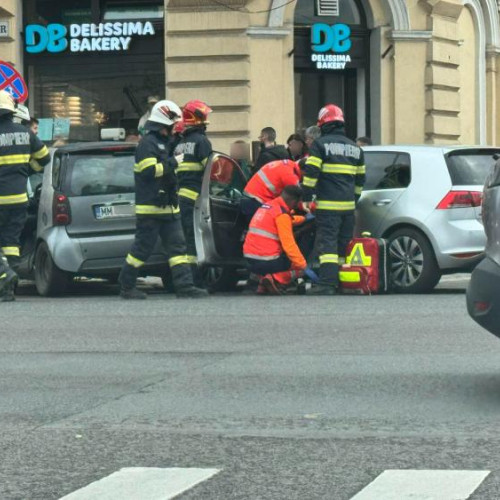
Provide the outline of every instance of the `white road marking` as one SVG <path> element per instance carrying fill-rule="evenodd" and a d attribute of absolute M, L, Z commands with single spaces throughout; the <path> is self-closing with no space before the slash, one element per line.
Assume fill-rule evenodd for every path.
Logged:
<path fill-rule="evenodd" d="M 365 488 L 350 500 L 453 500 L 466 500 L 475 491 L 491 471 L 445 470 L 386 470 Z"/>
<path fill-rule="evenodd" d="M 88 485 L 61 498 L 61 500 L 167 500 L 175 497 L 217 474 L 220 470 L 216 469 L 182 468 L 124 468 L 104 478 Z"/>

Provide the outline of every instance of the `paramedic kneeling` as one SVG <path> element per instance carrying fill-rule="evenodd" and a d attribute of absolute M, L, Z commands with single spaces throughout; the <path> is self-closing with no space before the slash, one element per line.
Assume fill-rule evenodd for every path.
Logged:
<path fill-rule="evenodd" d="M 243 253 L 249 264 L 251 272 L 259 276 L 258 294 L 266 294 L 279 295 L 285 293 L 287 286 L 307 269 L 307 263 L 296 243 L 293 232 L 293 226 L 304 222 L 306 217 L 298 216 L 293 216 L 291 212 L 297 207 L 301 200 L 302 192 L 300 186 L 288 185 L 283 190 L 281 196 L 261 206 L 252 218 L 243 249 Z"/>

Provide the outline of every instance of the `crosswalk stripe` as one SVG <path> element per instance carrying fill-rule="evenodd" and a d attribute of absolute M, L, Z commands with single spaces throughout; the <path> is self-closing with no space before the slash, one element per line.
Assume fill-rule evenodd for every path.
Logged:
<path fill-rule="evenodd" d="M 364 489 L 354 496 L 351 500 L 427 500 L 431 499 L 448 500 L 466 500 L 479 486 L 490 473 L 490 471 L 448 470 L 386 470 Z"/>
<path fill-rule="evenodd" d="M 136 467 L 132 468 L 124 468 L 67 495 L 59 500 L 167 500 L 171 499 L 216 475 L 221 469 L 179 468 L 145 468 Z"/>

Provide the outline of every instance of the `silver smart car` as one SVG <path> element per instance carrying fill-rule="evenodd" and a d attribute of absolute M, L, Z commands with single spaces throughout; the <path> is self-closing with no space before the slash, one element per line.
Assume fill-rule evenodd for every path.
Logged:
<path fill-rule="evenodd" d="M 67 145 L 53 151 L 51 162 L 44 171 L 42 184 L 38 178 L 30 179 L 32 195 L 29 220 L 22 237 L 22 265 L 20 273 L 22 277 L 34 277 L 38 292 L 42 295 L 55 295 L 63 293 L 73 276 L 97 276 L 115 280 L 134 239 L 135 227 L 134 161 L 136 143 L 99 142 Z M 161 276 L 167 266 L 165 257 L 159 244 L 144 270 L 148 274 Z"/>

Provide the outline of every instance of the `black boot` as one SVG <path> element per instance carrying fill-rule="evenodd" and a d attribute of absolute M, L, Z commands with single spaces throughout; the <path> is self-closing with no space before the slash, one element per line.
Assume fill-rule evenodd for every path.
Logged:
<path fill-rule="evenodd" d="M 120 296 L 125 299 L 139 300 L 143 300 L 147 298 L 147 294 L 141 291 L 136 288 L 136 282 L 138 274 L 138 269 L 128 264 L 125 264 L 122 269 L 119 276 L 118 281 L 120 285 Z"/>
<path fill-rule="evenodd" d="M 124 289 L 122 288 L 120 292 L 120 296 L 124 299 L 133 300 L 143 300 L 147 298 L 147 294 L 137 289 L 138 288 Z"/>
<path fill-rule="evenodd" d="M 207 290 L 195 287 L 196 286 L 189 286 L 191 287 L 187 287 L 178 289 L 176 293 L 178 298 L 204 298 L 209 296 Z"/>
<path fill-rule="evenodd" d="M 14 293 L 18 282 L 18 275 L 10 268 L 3 268 L 3 272 L 0 275 L 0 301 L 5 302 L 10 302 L 15 301 L 15 297 Z"/>

